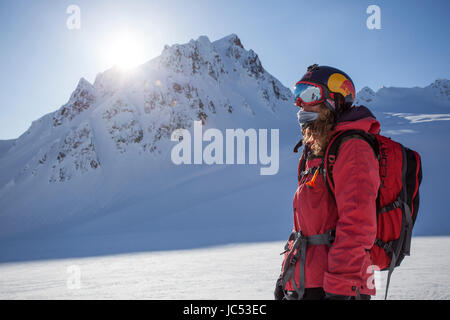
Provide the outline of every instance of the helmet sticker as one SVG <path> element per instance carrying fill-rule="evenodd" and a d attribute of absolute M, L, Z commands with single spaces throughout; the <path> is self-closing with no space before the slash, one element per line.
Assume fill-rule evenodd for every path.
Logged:
<path fill-rule="evenodd" d="M 352 83 L 348 78 L 343 75 L 339 73 L 334 73 L 329 77 L 327 85 L 330 90 L 331 91 L 340 93 L 345 97 L 351 95 L 354 100 L 355 96 L 355 91 L 354 87 Z"/>

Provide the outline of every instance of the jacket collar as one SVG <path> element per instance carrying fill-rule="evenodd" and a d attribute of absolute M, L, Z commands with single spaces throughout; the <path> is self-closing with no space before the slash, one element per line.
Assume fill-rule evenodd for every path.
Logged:
<path fill-rule="evenodd" d="M 337 121 L 336 127 L 333 133 L 339 131 L 357 129 L 365 131 L 374 134 L 378 134 L 380 130 L 380 124 L 376 118 L 370 110 L 364 106 L 355 106 L 340 115 Z"/>

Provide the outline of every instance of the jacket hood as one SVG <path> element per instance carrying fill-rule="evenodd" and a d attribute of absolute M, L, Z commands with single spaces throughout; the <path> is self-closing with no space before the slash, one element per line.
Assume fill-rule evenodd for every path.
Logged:
<path fill-rule="evenodd" d="M 370 110 L 364 106 L 356 106 L 351 108 L 339 116 L 336 126 L 334 131 L 350 130 L 355 129 L 363 130 L 372 134 L 378 134 L 380 131 L 380 124 L 376 118 Z"/>

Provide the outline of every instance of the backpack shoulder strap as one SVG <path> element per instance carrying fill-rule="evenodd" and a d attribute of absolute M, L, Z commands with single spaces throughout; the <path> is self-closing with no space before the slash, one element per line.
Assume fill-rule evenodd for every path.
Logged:
<path fill-rule="evenodd" d="M 347 130 L 345 131 L 341 131 L 335 134 L 331 139 L 326 150 L 324 158 L 324 172 L 326 184 L 330 192 L 334 196 L 335 192 L 333 176 L 333 168 L 337 158 L 342 143 L 348 140 L 355 138 L 365 140 L 372 148 L 374 152 L 377 159 L 379 159 L 379 147 L 377 139 L 374 135 L 369 133 L 362 130 Z"/>
<path fill-rule="evenodd" d="M 299 161 L 298 172 L 298 179 L 299 183 L 302 177 L 302 173 L 305 169 L 306 165 L 306 160 L 308 153 L 308 146 L 306 145 L 305 144 L 302 155 Z"/>

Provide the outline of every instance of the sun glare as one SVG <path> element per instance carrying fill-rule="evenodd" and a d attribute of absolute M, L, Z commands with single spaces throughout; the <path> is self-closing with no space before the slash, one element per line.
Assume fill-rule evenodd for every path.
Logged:
<path fill-rule="evenodd" d="M 143 44 L 143 40 L 130 33 L 118 33 L 113 36 L 104 47 L 103 59 L 105 60 L 105 64 L 109 67 L 116 66 L 122 69 L 127 70 L 131 69 L 143 63 L 147 60 L 145 48 Z"/>

